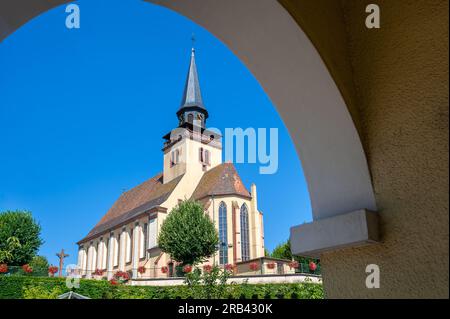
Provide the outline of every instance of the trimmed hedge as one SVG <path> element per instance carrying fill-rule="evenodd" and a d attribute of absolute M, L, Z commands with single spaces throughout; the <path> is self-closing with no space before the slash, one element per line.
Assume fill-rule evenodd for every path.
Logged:
<path fill-rule="evenodd" d="M 79 289 L 73 289 L 75 292 L 94 299 L 176 299 L 199 298 L 201 291 L 197 291 L 192 287 L 184 286 L 167 286 L 163 287 L 151 286 L 133 286 L 123 285 L 113 286 L 108 281 L 102 280 L 89 280 L 81 279 Z M 225 299 L 266 299 L 270 298 L 289 299 L 319 299 L 323 298 L 323 292 L 322 285 L 310 283 L 300 283 L 296 284 L 234 284 L 228 285 L 227 294 L 221 297 Z M 64 278 L 37 277 L 15 276 L 4 276 L 0 275 L 0 299 L 24 299 L 24 291 L 42 291 L 44 296 L 49 295 L 56 290 L 62 293 L 69 291 Z M 37 296 L 36 298 L 46 298 Z"/>

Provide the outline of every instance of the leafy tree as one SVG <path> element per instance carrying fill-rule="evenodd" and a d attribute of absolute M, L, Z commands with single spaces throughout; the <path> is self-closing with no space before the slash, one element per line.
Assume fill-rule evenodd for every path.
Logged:
<path fill-rule="evenodd" d="M 34 256 L 29 264 L 33 269 L 43 269 L 47 270 L 49 266 L 48 259 L 44 256 Z"/>
<path fill-rule="evenodd" d="M 275 247 L 271 254 L 271 257 L 276 258 L 291 260 L 293 259 L 299 262 L 300 263 L 308 263 L 311 261 L 318 263 L 319 261 L 320 260 L 311 258 L 307 257 L 299 256 L 294 256 L 292 255 L 290 242 L 289 240 L 283 243 L 282 243 Z"/>
<path fill-rule="evenodd" d="M 283 243 L 282 243 L 275 247 L 271 254 L 271 257 L 275 258 L 291 260 L 292 259 L 292 255 L 290 247 L 290 242 L 288 241 Z"/>
<path fill-rule="evenodd" d="M 188 200 L 182 202 L 174 208 L 171 211 L 162 224 L 160 233 L 158 239 L 158 244 L 162 251 L 169 254 L 171 258 L 185 265 L 189 264 L 194 265 L 203 261 L 215 253 L 219 241 L 217 231 L 214 224 L 204 212 L 202 205 L 194 201 Z"/>
<path fill-rule="evenodd" d="M 16 237 L 12 236 L 7 239 L 5 244 L 3 248 L 0 251 L 0 263 L 8 263 L 13 257 L 13 251 L 21 246 L 19 241 Z"/>
<path fill-rule="evenodd" d="M 11 243 L 7 240 L 12 237 L 17 239 L 20 246 L 14 245 L 16 246 L 11 252 L 10 258 L 6 258 L 8 263 L 14 265 L 21 265 L 29 263 L 36 254 L 43 241 L 40 237 L 41 227 L 33 218 L 30 212 L 26 211 L 6 211 L 1 213 L 0 214 L 0 251 L 9 251 Z"/>

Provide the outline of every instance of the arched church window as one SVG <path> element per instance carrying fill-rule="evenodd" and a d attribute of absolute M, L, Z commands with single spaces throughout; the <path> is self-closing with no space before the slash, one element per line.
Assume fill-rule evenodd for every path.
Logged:
<path fill-rule="evenodd" d="M 179 160 L 180 152 L 178 148 L 175 152 L 175 164 L 178 164 L 179 162 Z"/>
<path fill-rule="evenodd" d="M 188 114 L 188 123 L 193 124 L 194 117 L 192 113 Z"/>
<path fill-rule="evenodd" d="M 227 228 L 227 208 L 225 203 L 221 202 L 219 206 L 219 262 L 222 266 L 228 263 L 228 251 Z"/>
<path fill-rule="evenodd" d="M 246 204 L 244 203 L 241 207 L 240 212 L 241 234 L 241 255 L 242 261 L 245 261 L 250 259 L 250 253 L 249 232 L 249 226 L 248 209 Z"/>
<path fill-rule="evenodd" d="M 205 154 L 204 159 L 205 159 L 205 163 L 209 165 L 210 163 L 210 152 L 207 150 L 205 150 Z"/>

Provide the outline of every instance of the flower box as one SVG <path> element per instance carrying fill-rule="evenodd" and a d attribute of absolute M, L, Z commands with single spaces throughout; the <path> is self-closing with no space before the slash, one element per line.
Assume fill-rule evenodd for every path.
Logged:
<path fill-rule="evenodd" d="M 267 264 L 267 268 L 270 269 L 275 269 L 276 264 L 274 262 L 270 262 L 268 263 Z"/>
<path fill-rule="evenodd" d="M 254 262 L 250 263 L 249 266 L 250 270 L 255 271 L 256 271 L 260 268 L 259 267 L 258 263 Z"/>

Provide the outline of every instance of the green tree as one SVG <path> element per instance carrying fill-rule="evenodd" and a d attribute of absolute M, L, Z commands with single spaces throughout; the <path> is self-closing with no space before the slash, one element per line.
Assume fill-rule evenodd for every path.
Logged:
<path fill-rule="evenodd" d="M 47 270 L 49 266 L 48 259 L 44 256 L 34 256 L 29 264 L 33 269 L 43 269 Z"/>
<path fill-rule="evenodd" d="M 3 245 L 4 247 L 0 249 L 0 263 L 7 263 L 11 261 L 13 257 L 13 253 L 15 249 L 19 248 L 21 246 L 19 241 L 16 237 L 12 236 L 7 239 L 5 245 Z"/>
<path fill-rule="evenodd" d="M 218 234 L 213 222 L 204 212 L 202 205 L 194 201 L 188 200 L 182 202 L 174 208 L 171 211 L 162 224 L 160 233 L 158 239 L 158 245 L 162 251 L 169 254 L 173 260 L 183 263 L 181 265 L 194 265 L 203 261 L 215 253 L 219 241 Z"/>
<path fill-rule="evenodd" d="M 291 260 L 292 259 L 292 255 L 290 247 L 290 242 L 288 241 L 283 243 L 282 243 L 275 247 L 271 254 L 271 257 L 275 258 Z"/>
<path fill-rule="evenodd" d="M 24 211 L 7 211 L 0 213 L 0 251 L 9 251 L 11 244 L 7 242 L 9 238 L 16 238 L 21 246 L 17 246 L 12 250 L 10 258 L 7 259 L 8 264 L 15 265 L 21 265 L 29 263 L 36 254 L 43 241 L 40 237 L 41 227 L 33 218 L 30 212 Z"/>
<path fill-rule="evenodd" d="M 276 258 L 291 260 L 293 259 L 299 262 L 300 263 L 310 263 L 308 262 L 313 261 L 319 264 L 319 260 L 307 257 L 299 256 L 294 256 L 292 255 L 290 242 L 289 240 L 283 243 L 282 243 L 275 247 L 271 254 L 271 257 Z"/>

